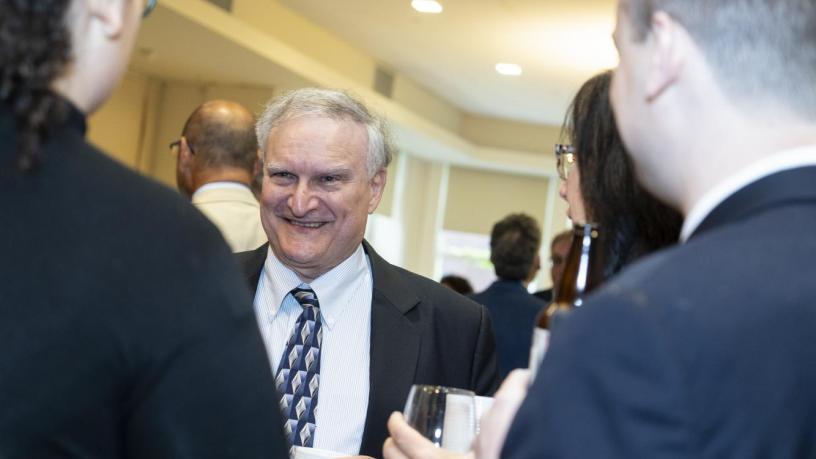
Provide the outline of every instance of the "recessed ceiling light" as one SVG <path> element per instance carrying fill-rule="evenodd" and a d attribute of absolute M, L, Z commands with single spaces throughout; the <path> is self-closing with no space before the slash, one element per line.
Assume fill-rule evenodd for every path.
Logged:
<path fill-rule="evenodd" d="M 495 67 L 496 70 L 499 74 L 511 76 L 518 76 L 522 74 L 522 69 L 519 65 L 511 63 L 497 63 Z"/>
<path fill-rule="evenodd" d="M 438 1 L 434 0 L 412 0 L 411 4 L 413 8 L 417 11 L 424 13 L 430 13 L 434 14 L 441 13 L 443 9 L 442 5 Z"/>

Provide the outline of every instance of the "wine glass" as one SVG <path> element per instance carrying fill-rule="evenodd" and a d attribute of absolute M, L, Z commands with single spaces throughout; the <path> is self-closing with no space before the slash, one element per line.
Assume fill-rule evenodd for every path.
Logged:
<path fill-rule="evenodd" d="M 405 418 L 408 423 L 437 446 L 456 452 L 463 453 L 468 451 L 476 432 L 475 395 L 472 391 L 461 389 L 439 386 L 423 385 L 413 385 L 410 391 L 404 411 Z"/>

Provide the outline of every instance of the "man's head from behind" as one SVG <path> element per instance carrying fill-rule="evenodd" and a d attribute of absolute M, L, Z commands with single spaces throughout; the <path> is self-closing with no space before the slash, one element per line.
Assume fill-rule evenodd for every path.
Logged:
<path fill-rule="evenodd" d="M 361 102 L 341 91 L 310 88 L 291 92 L 271 101 L 256 124 L 264 173 L 261 197 L 261 219 L 275 256 L 307 282 L 325 273 L 345 260 L 358 248 L 364 236 L 367 217 L 378 205 L 386 183 L 386 169 L 391 159 L 392 150 L 384 121 L 371 113 Z"/>
<path fill-rule="evenodd" d="M 494 270 L 499 279 L 525 282 L 529 280 L 537 269 L 539 257 L 538 253 L 541 243 L 541 230 L 535 219 L 525 214 L 519 213 L 508 215 L 493 226 L 490 242 L 491 252 L 490 259 L 494 266 Z"/>
<path fill-rule="evenodd" d="M 618 19 L 615 37 L 621 62 L 615 73 L 612 86 L 612 99 L 619 128 L 626 144 L 635 161 L 639 177 L 652 192 L 676 205 L 676 196 L 687 192 L 688 175 L 683 176 L 684 169 L 715 175 L 719 167 L 700 168 L 703 161 L 713 167 L 720 153 L 704 147 L 706 141 L 740 137 L 730 133 L 742 130 L 744 135 L 761 135 L 747 124 L 772 128 L 816 121 L 816 26 L 816 3 L 811 0 L 619 0 Z"/>
<path fill-rule="evenodd" d="M 193 112 L 185 124 L 181 137 L 178 142 L 177 175 L 177 184 L 180 191 L 190 196 L 201 186 L 211 181 L 228 180 L 249 184 L 256 168 L 257 158 L 257 140 L 254 128 L 255 119 L 252 113 L 240 104 L 222 100 L 212 100 L 204 103 Z"/>

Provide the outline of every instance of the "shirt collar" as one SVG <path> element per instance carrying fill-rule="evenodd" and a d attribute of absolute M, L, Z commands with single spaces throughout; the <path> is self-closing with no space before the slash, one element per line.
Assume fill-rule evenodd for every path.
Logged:
<path fill-rule="evenodd" d="M 231 181 L 218 181 L 214 182 L 211 182 L 201 186 L 194 192 L 193 196 L 205 192 L 209 190 L 218 189 L 228 189 L 247 190 L 251 191 L 249 187 L 243 183 Z"/>
<path fill-rule="evenodd" d="M 816 165 L 816 145 L 808 145 L 776 153 L 762 160 L 755 162 L 723 181 L 703 195 L 693 206 L 686 216 L 682 227 L 680 241 L 685 242 L 705 219 L 715 208 L 729 197 L 746 186 L 764 177 L 783 171 L 800 167 Z"/>
<path fill-rule="evenodd" d="M 310 288 L 314 291 L 320 304 L 320 312 L 323 319 L 322 323 L 326 325 L 331 329 L 342 316 L 348 305 L 347 299 L 353 296 L 353 292 L 345 292 L 350 288 L 360 288 L 363 282 L 356 282 L 364 276 L 370 275 L 370 268 L 362 244 L 348 258 L 330 270 L 308 284 L 302 282 L 295 272 L 287 267 L 277 259 L 270 246 L 267 253 L 267 257 L 264 266 L 264 274 L 270 282 L 273 305 L 271 312 L 273 316 L 277 314 L 287 294 L 293 289 L 299 286 Z"/>

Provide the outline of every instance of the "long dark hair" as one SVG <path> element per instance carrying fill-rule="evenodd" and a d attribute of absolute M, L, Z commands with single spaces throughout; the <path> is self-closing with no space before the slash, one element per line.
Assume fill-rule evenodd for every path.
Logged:
<path fill-rule="evenodd" d="M 569 109 L 565 127 L 575 150 L 580 177 L 580 187 L 588 219 L 600 226 L 602 236 L 601 243 L 606 249 L 606 276 L 617 273 L 624 265 L 645 254 L 677 242 L 683 218 L 679 213 L 660 202 L 637 183 L 632 162 L 626 151 L 617 129 L 609 97 L 611 71 L 606 71 L 590 79 L 580 88 Z"/>
<path fill-rule="evenodd" d="M 51 88 L 55 80 L 65 69 L 70 59 L 70 34 L 66 24 L 66 13 L 72 2 L 68 0 L 3 0 L 0 6 L 0 102 L 11 109 L 17 124 L 17 163 L 21 170 L 28 171 L 35 169 L 40 160 L 40 148 L 48 134 L 48 129 L 65 116 L 65 102 Z"/>

